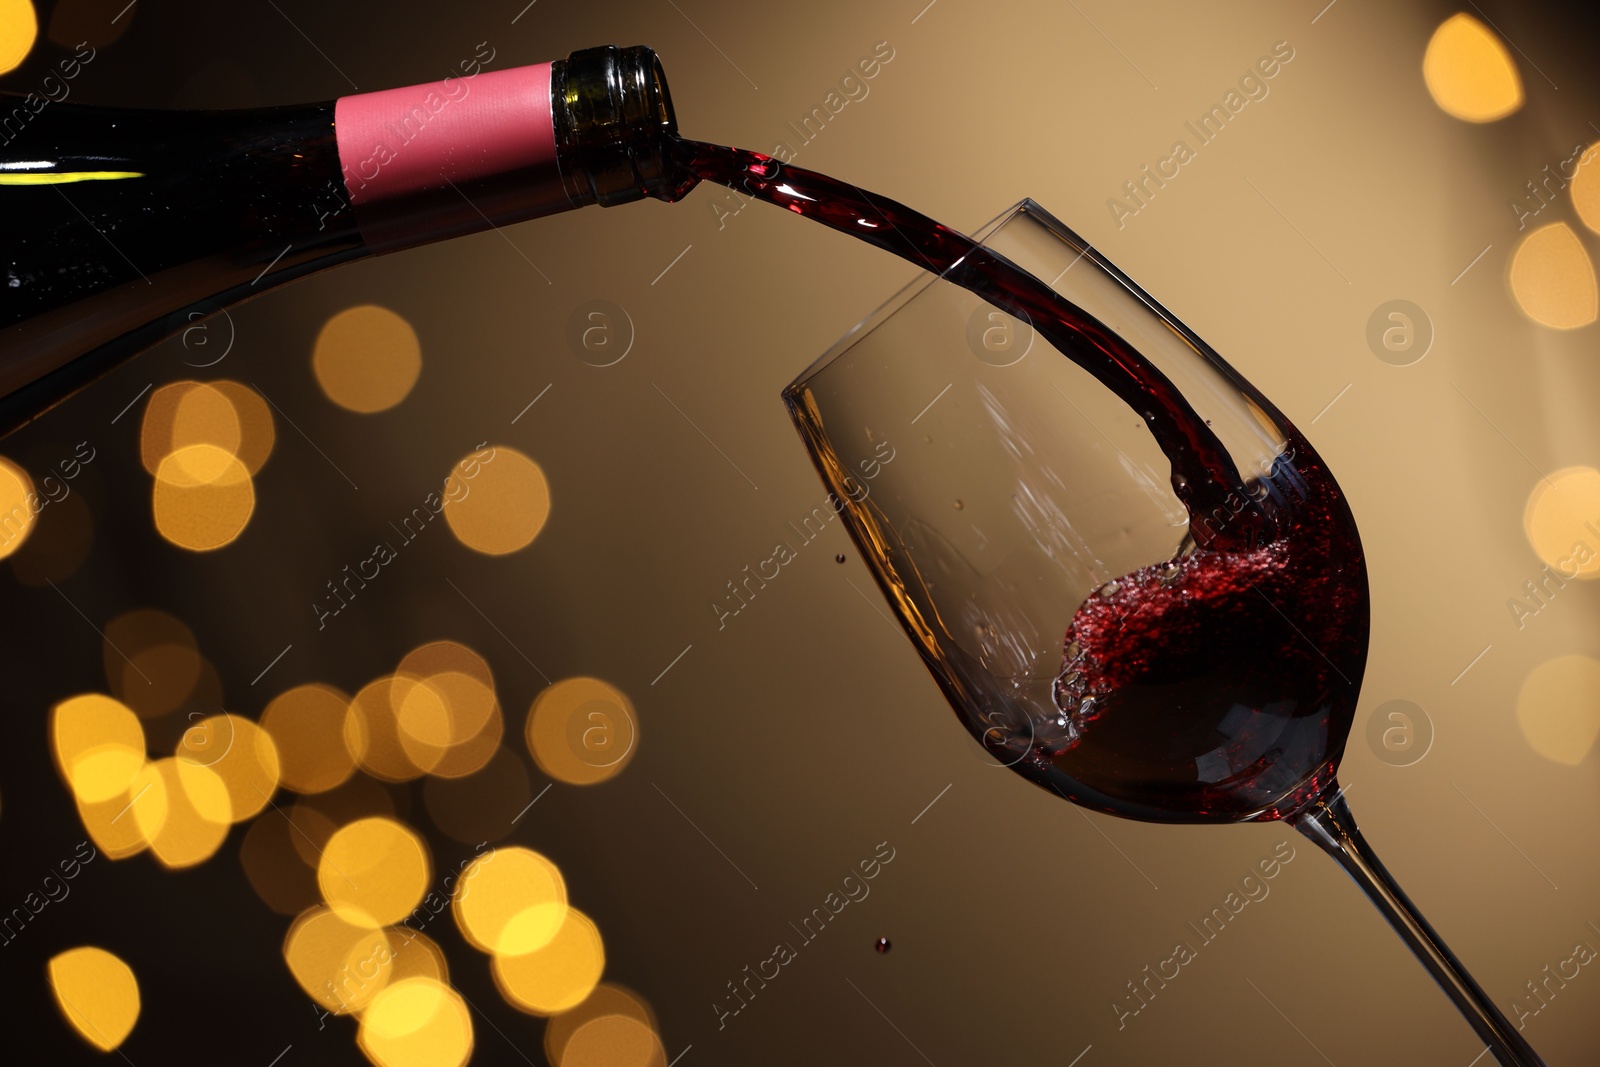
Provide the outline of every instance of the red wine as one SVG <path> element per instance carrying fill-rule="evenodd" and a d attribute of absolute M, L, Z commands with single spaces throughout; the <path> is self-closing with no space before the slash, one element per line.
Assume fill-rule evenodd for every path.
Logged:
<path fill-rule="evenodd" d="M 1245 482 L 1225 448 L 1165 375 L 1104 325 L 1003 256 L 892 200 L 756 153 L 686 141 L 679 150 L 692 173 L 786 208 L 904 258 L 1021 319 L 1141 415 L 1171 465 L 1173 490 L 1190 515 L 1189 535 L 1173 557 L 1110 582 L 1077 609 L 1066 635 L 1063 669 L 1054 686 L 1058 716 L 1042 724 L 986 683 L 985 670 L 951 640 L 935 675 L 970 732 L 1018 772 L 1078 803 L 1121 816 L 1168 822 L 1225 822 L 1286 817 L 1331 782 L 1353 717 L 1367 650 L 1369 605 L 1364 560 L 1349 506 L 1319 456 L 1280 415 L 1289 444 L 1264 476 Z M 818 456 L 823 434 L 792 394 L 785 396 L 826 480 L 830 469 Z M 882 551 L 849 508 L 851 534 L 869 560 Z M 1241 391 L 1270 414 L 1277 412 L 1254 388 L 1224 367 Z"/>

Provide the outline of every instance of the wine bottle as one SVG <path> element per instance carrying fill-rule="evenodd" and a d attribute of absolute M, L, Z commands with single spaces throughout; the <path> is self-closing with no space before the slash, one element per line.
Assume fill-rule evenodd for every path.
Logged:
<path fill-rule="evenodd" d="M 369 255 L 398 250 L 591 204 L 610 206 L 649 197 L 675 202 L 698 182 L 669 149 L 677 128 L 663 69 L 650 48 L 605 46 L 573 52 L 566 60 L 489 72 L 473 59 L 442 81 L 345 97 L 324 104 L 229 111 L 134 110 L 49 103 L 36 107 L 14 93 L 0 96 L 0 434 L 28 421 L 108 370 L 200 317 L 306 274 Z"/>

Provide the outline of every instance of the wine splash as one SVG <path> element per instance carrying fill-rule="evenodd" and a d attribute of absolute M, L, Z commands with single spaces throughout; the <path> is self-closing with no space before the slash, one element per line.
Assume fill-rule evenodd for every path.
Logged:
<path fill-rule="evenodd" d="M 1264 476 L 1246 482 L 1222 444 L 1166 376 L 1103 324 L 1001 255 L 899 203 L 757 153 L 682 140 L 680 162 L 695 175 L 785 208 L 903 258 L 1021 319 L 1140 415 L 1171 464 L 1173 490 L 1190 515 L 1189 535 L 1172 558 L 1111 581 L 1076 610 L 1066 635 L 1063 667 L 1053 690 L 1058 716 L 1042 729 L 1030 728 L 1015 770 L 1077 802 L 1124 816 L 1163 821 L 1220 822 L 1287 817 L 1331 782 L 1353 715 L 1366 656 L 1368 595 L 1359 540 L 1343 495 L 1309 444 L 1290 428 L 1288 446 Z M 990 741 L 981 723 L 972 732 Z"/>

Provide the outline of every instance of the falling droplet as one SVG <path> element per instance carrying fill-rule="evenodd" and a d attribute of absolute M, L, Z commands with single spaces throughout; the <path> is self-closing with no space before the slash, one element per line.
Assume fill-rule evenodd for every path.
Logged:
<path fill-rule="evenodd" d="M 957 510 L 962 510 L 964 507 L 964 502 L 960 499 L 956 499 L 953 503 L 953 507 Z"/>
<path fill-rule="evenodd" d="M 879 937 L 875 943 L 875 950 L 881 954 L 889 952 L 892 946 L 891 941 L 886 937 Z"/>
<path fill-rule="evenodd" d="M 933 439 L 930 434 L 925 434 L 924 439 L 925 443 L 932 443 Z"/>
<path fill-rule="evenodd" d="M 1100 596 L 1109 598 L 1117 593 L 1120 588 L 1120 584 L 1117 580 L 1113 579 L 1101 586 L 1097 591 Z"/>
<path fill-rule="evenodd" d="M 846 556 L 842 553 L 838 553 L 840 554 L 836 554 L 835 559 L 836 563 L 840 564 L 844 564 L 846 561 Z"/>

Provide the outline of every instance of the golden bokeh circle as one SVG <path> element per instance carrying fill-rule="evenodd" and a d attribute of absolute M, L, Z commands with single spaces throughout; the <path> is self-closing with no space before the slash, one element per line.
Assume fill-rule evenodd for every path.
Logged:
<path fill-rule="evenodd" d="M 358 926 L 381 926 L 396 923 L 412 912 L 424 896 L 430 876 L 431 865 L 426 845 L 416 833 L 393 819 L 370 817 L 351 822 L 334 833 L 322 851 L 318 867 L 318 884 L 328 905 L 344 920 Z"/>
<path fill-rule="evenodd" d="M 658 1025 L 654 1012 L 646 1001 L 635 992 L 615 983 L 601 983 L 580 1004 L 551 1018 L 546 1024 L 543 1042 L 547 1060 L 555 1067 L 560 1067 L 565 1061 L 566 1047 L 572 1035 L 585 1024 L 603 1016 L 620 1015 L 633 1018 L 648 1030 L 657 1031 Z"/>
<path fill-rule="evenodd" d="M 568 907 L 565 920 L 550 941 L 539 949 L 520 955 L 498 954 L 493 959 L 492 970 L 496 984 L 503 998 L 512 1006 L 527 1013 L 547 1017 L 577 1007 L 594 991 L 604 970 L 605 954 L 599 930 L 589 918 L 575 908 Z"/>
<path fill-rule="evenodd" d="M 402 740 L 399 714 L 402 701 L 419 682 L 411 676 L 391 675 L 374 680 L 356 693 L 348 706 L 343 729 L 344 743 L 357 764 L 371 776 L 390 782 L 410 781 L 428 771 L 443 758 L 444 750 L 414 743 L 409 746 Z M 414 700 L 421 700 L 424 695 L 415 695 Z"/>
<path fill-rule="evenodd" d="M 399 737 L 402 748 L 414 763 L 427 764 L 427 773 L 439 778 L 459 778 L 474 774 L 485 766 L 498 748 L 504 729 L 503 716 L 496 697 L 492 671 L 480 655 L 456 641 L 438 640 L 416 647 L 401 660 L 395 675 L 424 681 L 449 714 L 448 743 L 442 746 L 414 735 L 400 723 Z M 427 705 L 412 708 L 414 714 Z M 397 684 L 397 694 L 405 688 Z"/>
<path fill-rule="evenodd" d="M 477 452 L 459 462 L 445 481 L 443 514 L 456 538 L 466 547 L 488 555 L 505 555 L 530 545 L 544 527 L 550 512 L 549 485 L 542 470 L 530 457 L 508 446 L 498 445 L 488 450 L 488 460 L 480 459 L 485 453 Z"/>
<path fill-rule="evenodd" d="M 240 428 L 240 441 L 235 453 L 253 477 L 269 458 L 275 444 L 275 425 L 269 405 L 255 389 L 241 383 L 229 380 L 216 380 L 206 384 L 224 395 L 232 406 Z"/>
<path fill-rule="evenodd" d="M 438 777 L 462 777 L 478 772 L 493 754 L 503 731 L 503 719 L 493 691 L 475 677 L 454 670 L 416 680 L 398 675 L 394 690 L 398 700 L 397 723 L 401 745 L 412 762 Z"/>
<path fill-rule="evenodd" d="M 1593 323 L 1600 312 L 1600 294 L 1593 265 L 1581 241 L 1565 222 L 1555 222 L 1535 230 L 1524 237 L 1513 254 L 1508 281 L 1516 305 L 1533 321 L 1554 329 L 1575 329 Z"/>
<path fill-rule="evenodd" d="M 1576 171 L 1571 180 L 1571 194 L 1575 210 L 1581 220 L 1590 230 L 1600 233 L 1600 140 L 1585 148 Z"/>
<path fill-rule="evenodd" d="M 133 711 L 111 697 L 90 693 L 72 697 L 55 704 L 51 714 L 52 751 L 59 773 L 80 802 L 91 804 L 111 801 L 124 795 L 145 765 L 146 745 L 143 728 Z"/>
<path fill-rule="evenodd" d="M 393 950 L 393 955 L 390 981 L 396 983 L 413 978 L 422 977 L 436 982 L 447 983 L 449 979 L 448 965 L 442 948 L 428 936 L 405 926 L 389 927 L 387 931 Z"/>
<path fill-rule="evenodd" d="M 1479 20 L 1465 13 L 1458 13 L 1440 24 L 1428 43 L 1423 62 L 1424 81 L 1436 104 L 1452 117 L 1475 123 L 1495 121 L 1517 111 L 1524 98 L 1521 79 L 1511 54 L 1499 37 Z"/>
<path fill-rule="evenodd" d="M 108 801 L 86 802 L 79 798 L 75 801 L 80 821 L 99 853 L 113 860 L 121 860 L 144 851 L 149 844 L 135 817 L 128 812 L 136 797 L 126 790 Z"/>
<path fill-rule="evenodd" d="M 31 0 L 0 0 L 0 75 L 8 72 L 21 65 L 30 53 L 38 35 L 38 25 L 36 12 Z"/>
<path fill-rule="evenodd" d="M 390 409 L 404 400 L 416 383 L 421 371 L 420 343 L 413 328 L 402 316 L 384 307 L 369 304 L 348 308 L 334 315 L 323 326 L 315 342 L 312 361 L 315 377 L 326 396 L 338 406 L 359 413 L 373 413 Z"/>
<path fill-rule="evenodd" d="M 192 551 L 211 551 L 231 543 L 242 533 L 255 509 L 255 496 L 252 478 L 243 463 L 233 454 L 213 444 L 195 444 L 180 448 L 167 456 L 159 464 L 151 498 L 156 529 L 170 543 Z"/>
<path fill-rule="evenodd" d="M 345 720 L 350 701 L 344 693 L 330 686 L 314 683 L 291 688 L 274 698 L 262 713 L 261 726 L 271 735 L 278 749 L 282 785 L 300 794 L 317 794 L 335 788 L 349 779 L 355 768 L 355 761 L 345 742 Z"/>
<path fill-rule="evenodd" d="M 226 784 L 211 768 L 170 757 L 146 764 L 129 788 L 132 798 L 129 809 L 155 858 L 165 867 L 177 869 L 198 865 L 211 857 L 222 845 L 232 821 L 231 802 Z"/>
<path fill-rule="evenodd" d="M 33 530 L 37 520 L 39 510 L 34 485 L 25 470 L 4 457 L 0 457 L 0 558 L 8 557 L 21 548 Z"/>
<path fill-rule="evenodd" d="M 205 666 L 190 628 L 178 618 L 156 609 L 137 609 L 120 614 L 105 625 L 102 646 L 102 661 L 111 691 L 143 719 L 159 718 L 183 706 L 200 684 Z"/>
<path fill-rule="evenodd" d="M 1524 508 L 1523 527 L 1529 543 L 1536 555 L 1563 579 L 1577 578 L 1587 580 L 1600 577 L 1600 470 L 1584 466 L 1562 468 L 1537 481 Z"/>
<path fill-rule="evenodd" d="M 626 694 L 605 682 L 594 677 L 576 677 L 560 680 L 539 693 L 530 710 L 525 727 L 525 739 L 532 757 L 547 775 L 569 784 L 590 785 L 612 778 L 630 762 L 638 748 L 639 730 L 638 716 Z"/>
<path fill-rule="evenodd" d="M 283 942 L 283 957 L 297 983 L 317 1004 L 331 1012 L 347 1014 L 365 1009 L 390 980 L 395 952 L 387 930 L 351 923 L 327 907 L 316 906 L 302 913 L 291 926 Z"/>
<path fill-rule="evenodd" d="M 317 868 L 327 843 L 339 827 L 362 818 L 375 817 L 395 818 L 397 813 L 393 797 L 385 786 L 367 775 L 354 775 L 339 787 L 316 796 L 300 799 L 288 808 L 288 817 L 296 829 L 291 839 L 297 853 L 310 868 Z"/>
<path fill-rule="evenodd" d="M 492 954 L 524 954 L 542 948 L 554 938 L 564 922 L 568 909 L 565 881 L 557 866 L 543 855 L 528 849 L 516 846 L 494 850 L 473 860 L 461 873 L 451 902 L 457 925 L 468 942 L 481 951 Z"/>
<path fill-rule="evenodd" d="M 393 982 L 381 990 L 361 1016 L 357 1040 L 361 1049 L 377 1067 L 461 1067 L 470 1059 L 473 1047 L 473 1030 L 467 1005 L 457 992 L 441 982 L 425 977 L 415 977 Z"/>
<path fill-rule="evenodd" d="M 272 736 L 251 720 L 225 712 L 196 720 L 184 731 L 176 751 L 179 761 L 207 767 L 221 778 L 229 795 L 232 821 L 238 822 L 255 816 L 268 804 L 280 781 L 280 759 Z"/>
<path fill-rule="evenodd" d="M 1520 690 L 1516 711 L 1518 723 L 1525 740 L 1541 756 L 1563 765 L 1576 766 L 1588 756 L 1600 734 L 1600 662 L 1585 655 L 1567 655 L 1552 659 L 1535 668 L 1525 680 Z"/>
<path fill-rule="evenodd" d="M 141 426 L 140 443 L 141 462 L 149 473 L 157 474 L 163 459 L 179 449 L 198 444 L 208 444 L 236 456 L 240 451 L 243 435 L 241 420 L 234 404 L 226 393 L 209 383 L 184 380 L 165 385 L 154 391 L 147 402 Z"/>
<path fill-rule="evenodd" d="M 631 1015 L 614 1014 L 600 1016 L 586 1022 L 575 1030 L 567 1041 L 563 1055 L 556 1067 L 668 1067 L 665 1051 L 655 1030 Z"/>
<path fill-rule="evenodd" d="M 67 1022 L 82 1038 L 101 1051 L 110 1051 L 119 1047 L 135 1027 L 141 1011 L 141 999 L 137 979 L 129 965 L 109 951 L 93 946 L 82 946 L 52 956 L 47 967 L 48 978 L 58 1006 Z"/>

